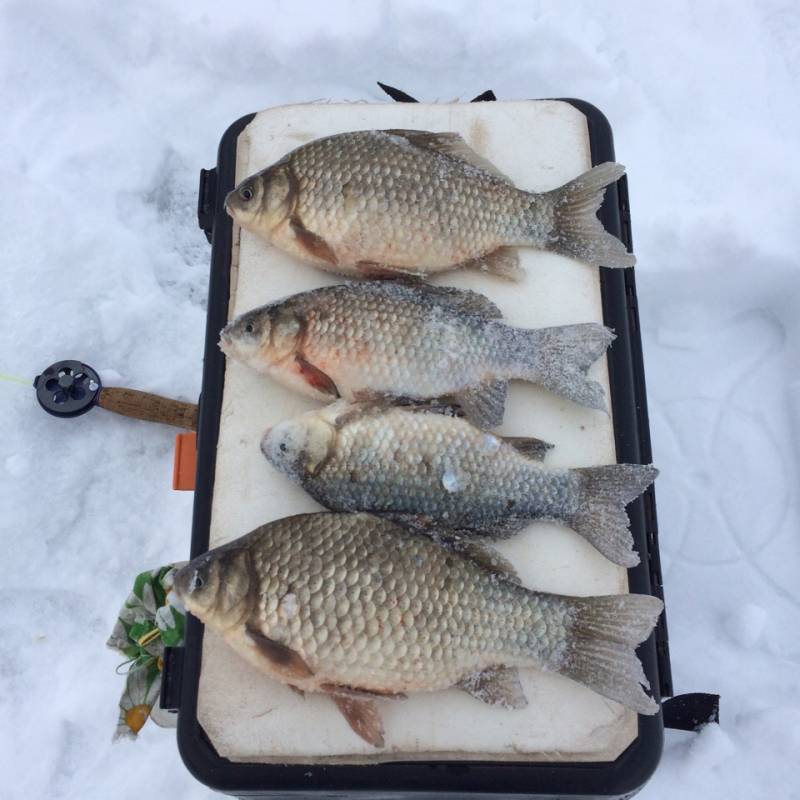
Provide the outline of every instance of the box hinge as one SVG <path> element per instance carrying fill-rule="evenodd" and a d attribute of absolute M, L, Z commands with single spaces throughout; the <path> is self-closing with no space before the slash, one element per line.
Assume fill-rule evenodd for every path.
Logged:
<path fill-rule="evenodd" d="M 649 568 L 651 588 L 653 594 L 664 600 L 662 571 L 661 569 L 654 493 L 652 487 L 643 496 L 644 505 Z M 668 630 L 665 610 L 661 615 L 655 629 L 655 639 L 659 676 L 659 689 L 661 697 L 670 697 L 674 695 L 669 651 Z"/>
<path fill-rule="evenodd" d="M 207 240 L 211 242 L 212 238 L 216 205 L 217 179 L 216 167 L 209 170 L 201 169 L 200 175 L 197 213 L 199 226 L 205 233 Z"/>
<path fill-rule="evenodd" d="M 629 201 L 628 184 L 627 175 L 623 175 L 618 181 L 617 185 L 618 193 L 618 203 L 620 215 L 621 227 L 620 238 L 625 245 L 629 252 L 633 251 L 631 216 Z"/>
<path fill-rule="evenodd" d="M 181 688 L 182 684 L 184 647 L 165 647 L 163 656 L 162 680 L 160 694 L 160 708 L 169 711 L 178 711 L 180 706 Z"/>

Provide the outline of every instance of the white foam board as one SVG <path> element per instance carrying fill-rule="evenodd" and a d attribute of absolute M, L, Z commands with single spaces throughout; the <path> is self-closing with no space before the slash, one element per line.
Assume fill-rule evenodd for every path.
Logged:
<path fill-rule="evenodd" d="M 207 630 L 204 637 L 197 717 L 219 754 L 234 761 L 287 762 L 337 762 L 429 758 L 558 761 L 614 760 L 636 736 L 636 714 L 565 678 L 526 668 L 521 676 L 530 705 L 521 711 L 491 708 L 456 690 L 414 696 L 404 701 L 380 701 L 386 732 L 386 749 L 377 751 L 353 734 L 330 700 L 322 695 L 302 698 L 265 677 Z M 487 157 L 524 189 L 544 191 L 558 186 L 591 167 L 586 119 L 575 107 L 557 100 L 463 104 L 307 104 L 272 108 L 259 113 L 239 136 L 237 148 L 237 182 L 311 139 L 349 130 L 403 128 L 459 132 L 475 150 Z M 260 436 L 270 425 L 318 405 L 231 360 L 226 368 L 209 545 L 218 546 L 270 520 L 320 508 L 312 499 L 269 466 L 259 451 Z M 524 249 L 520 253 L 526 279 L 514 284 L 477 271 L 457 271 L 438 276 L 434 282 L 479 290 L 498 304 L 508 322 L 525 328 L 602 320 L 599 271 L 561 256 Z M 627 572 L 604 559 L 574 532 L 554 524 L 536 523 L 499 548 L 514 563 L 525 584 L 535 589 L 575 595 L 627 593 Z M 502 433 L 540 437 L 557 444 L 546 460 L 552 466 L 589 466 L 616 462 L 611 417 L 600 412 L 583 409 L 528 384 L 511 385 Z M 279 297 L 343 280 L 296 260 L 235 227 L 230 317 Z M 608 388 L 607 364 L 603 358 L 590 373 Z"/>

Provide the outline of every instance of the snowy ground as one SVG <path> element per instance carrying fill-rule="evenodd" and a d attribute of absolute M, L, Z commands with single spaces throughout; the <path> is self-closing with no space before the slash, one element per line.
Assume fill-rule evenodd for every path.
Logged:
<path fill-rule="evenodd" d="M 384 100 L 373 81 L 380 79 L 427 100 L 467 99 L 490 87 L 503 99 L 570 95 L 591 101 L 609 115 L 619 156 L 629 169 L 655 460 L 662 469 L 657 490 L 676 691 L 721 691 L 723 723 L 696 736 L 669 732 L 662 765 L 641 798 L 800 798 L 800 699 L 798 454 L 800 450 L 800 271 L 797 253 L 800 14 L 794 2 L 633 4 L 563 3 L 238 3 L 223 14 L 210 2 L 164 6 L 148 1 L 82 4 L 28 0 L 2 3 L 0 14 L 2 286 L 3 345 L 0 372 L 30 378 L 57 358 L 77 357 L 101 369 L 105 380 L 195 400 L 199 392 L 209 249 L 195 222 L 197 170 L 213 164 L 219 135 L 240 114 L 271 105 L 315 99 Z M 0 769 L 6 798 L 138 798 L 148 791 L 173 799 L 210 796 L 186 773 L 169 732 L 147 727 L 137 744 L 110 745 L 121 681 L 112 673 L 118 659 L 102 647 L 134 572 L 187 553 L 192 497 L 170 491 L 172 430 L 110 418 L 100 410 L 70 423 L 47 417 L 36 407 L 31 389 L 0 380 L 0 454 L 4 580 L 0 589 Z"/>

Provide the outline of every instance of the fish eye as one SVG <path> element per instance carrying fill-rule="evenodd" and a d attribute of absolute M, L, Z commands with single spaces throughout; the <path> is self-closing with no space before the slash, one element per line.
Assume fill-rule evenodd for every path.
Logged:
<path fill-rule="evenodd" d="M 248 185 L 240 190 L 240 195 L 242 199 L 246 201 L 250 201 L 253 197 L 253 191 Z"/>
<path fill-rule="evenodd" d="M 245 332 L 249 333 L 253 333 L 254 329 L 253 323 L 252 322 L 248 322 L 245 326 Z"/>
<path fill-rule="evenodd" d="M 280 452 L 286 452 L 287 448 L 286 444 L 285 443 L 281 443 L 278 448 L 282 451 Z"/>
<path fill-rule="evenodd" d="M 204 586 L 205 582 L 202 576 L 199 571 L 196 571 L 193 577 L 192 586 L 192 590 L 195 591 L 200 589 Z"/>

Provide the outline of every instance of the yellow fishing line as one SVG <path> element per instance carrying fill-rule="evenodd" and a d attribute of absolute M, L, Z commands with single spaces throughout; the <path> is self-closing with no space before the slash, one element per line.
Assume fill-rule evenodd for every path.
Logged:
<path fill-rule="evenodd" d="M 9 375 L 0 373 L 0 379 L 5 380 L 9 382 L 18 383 L 27 386 L 32 386 L 32 381 L 21 378 L 17 376 Z"/>

